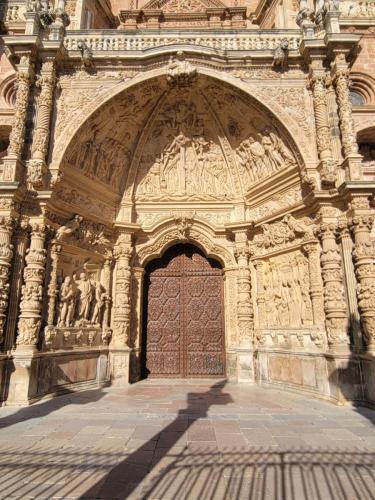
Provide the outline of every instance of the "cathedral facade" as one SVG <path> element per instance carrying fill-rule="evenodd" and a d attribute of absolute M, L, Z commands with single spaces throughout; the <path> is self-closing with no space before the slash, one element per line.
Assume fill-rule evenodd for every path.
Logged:
<path fill-rule="evenodd" d="M 26 404 L 61 393 L 109 384 L 123 386 L 146 377 L 183 378 L 219 377 L 243 383 L 270 384 L 339 402 L 375 403 L 375 252 L 373 231 L 375 174 L 375 9 L 374 1 L 295 0 L 62 0 L 48 1 L 1 0 L 0 106 L 0 397 L 2 404 Z"/>

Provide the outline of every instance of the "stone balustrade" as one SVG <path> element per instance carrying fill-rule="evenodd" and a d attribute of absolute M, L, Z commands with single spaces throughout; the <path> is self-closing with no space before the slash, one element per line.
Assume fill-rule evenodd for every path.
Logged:
<path fill-rule="evenodd" d="M 236 32 L 236 37 L 231 33 L 210 33 L 199 31 L 192 31 L 187 35 L 186 31 L 182 34 L 170 32 L 161 34 L 143 33 L 136 34 L 117 30 L 99 31 L 95 32 L 94 30 L 86 31 L 69 31 L 65 38 L 65 47 L 70 51 L 78 51 L 77 43 L 82 39 L 93 52 L 140 51 L 172 45 L 190 45 L 209 48 L 220 51 L 254 51 L 275 50 L 283 39 L 289 39 L 289 50 L 297 50 L 300 42 L 300 37 L 298 30 L 278 31 L 274 33 L 267 31 L 250 31 Z"/>

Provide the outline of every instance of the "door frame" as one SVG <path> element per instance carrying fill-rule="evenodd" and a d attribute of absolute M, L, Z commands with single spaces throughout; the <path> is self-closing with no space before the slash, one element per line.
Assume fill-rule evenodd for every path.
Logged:
<path fill-rule="evenodd" d="M 177 241 L 173 244 L 165 248 L 163 252 L 151 259 L 145 264 L 142 278 L 141 297 L 141 306 L 140 311 L 141 315 L 140 328 L 140 373 L 141 379 L 147 378 L 158 379 L 169 378 L 182 379 L 207 378 L 220 379 L 227 377 L 226 326 L 225 301 L 225 268 L 220 259 L 213 256 L 208 257 L 206 251 L 193 241 L 185 241 Z M 148 283 L 145 282 L 150 274 L 147 268 L 154 262 L 162 259 L 167 251 L 181 245 L 185 245 L 195 248 L 207 261 L 214 260 L 220 267 L 220 272 L 222 279 L 220 286 L 220 290 L 221 312 L 220 311 L 222 329 L 221 340 L 221 351 L 223 366 L 223 374 L 217 375 L 188 375 L 186 366 L 187 358 L 186 336 L 184 332 L 184 316 L 182 319 L 182 327 L 181 331 L 182 335 L 182 347 L 179 352 L 182 362 L 181 375 L 151 375 L 147 373 L 147 341 L 148 295 Z M 184 291 L 182 288 L 182 304 L 184 303 Z M 184 313 L 184 305 L 182 305 L 182 315 Z"/>

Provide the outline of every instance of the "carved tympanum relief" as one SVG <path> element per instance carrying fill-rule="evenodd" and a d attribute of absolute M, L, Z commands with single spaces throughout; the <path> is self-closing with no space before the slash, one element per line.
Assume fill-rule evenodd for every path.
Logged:
<path fill-rule="evenodd" d="M 100 181 L 119 193 L 125 191 L 126 200 L 134 196 L 137 201 L 205 200 L 220 201 L 241 198 L 251 185 L 284 169 L 294 169 L 297 165 L 297 160 L 283 132 L 279 128 L 272 115 L 255 102 L 239 92 L 234 93 L 222 85 L 208 84 L 205 77 L 196 74 L 193 86 L 170 85 L 169 78 L 140 87 L 119 95 L 97 110 L 84 125 L 69 147 L 64 162 L 64 167 L 70 167 L 91 179 Z"/>
<path fill-rule="evenodd" d="M 289 326 L 293 327 L 302 326 L 308 326 L 313 324 L 313 320 L 312 305 L 310 295 L 310 290 L 308 260 L 300 251 L 296 251 L 283 255 L 270 258 L 264 261 L 263 270 L 263 281 L 265 296 L 265 312 L 264 319 L 267 327 L 282 327 Z"/>
<path fill-rule="evenodd" d="M 220 140 L 218 130 L 214 127 L 210 112 L 202 99 L 197 96 L 186 95 L 186 99 L 179 98 L 168 100 L 157 117 L 151 130 L 140 160 L 138 171 L 138 187 L 136 193 L 137 200 L 192 199 L 213 199 L 220 200 L 234 197 L 234 190 L 232 178 Z"/>

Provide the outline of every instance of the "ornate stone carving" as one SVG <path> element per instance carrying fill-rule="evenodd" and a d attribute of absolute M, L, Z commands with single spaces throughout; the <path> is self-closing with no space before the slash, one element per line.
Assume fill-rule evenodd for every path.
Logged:
<path fill-rule="evenodd" d="M 37 80 L 37 86 L 40 90 L 37 102 L 37 119 L 33 138 L 32 151 L 32 158 L 28 163 L 28 182 L 35 188 L 43 187 L 44 176 L 47 168 L 45 162 L 48 151 L 48 147 L 50 134 L 50 123 L 52 108 L 52 104 L 56 78 L 55 75 L 55 67 L 53 61 L 48 61 L 43 64 L 39 78 Z"/>
<path fill-rule="evenodd" d="M 21 311 L 18 324 L 18 330 L 17 345 L 20 346 L 34 347 L 37 343 L 41 324 L 41 314 L 43 294 L 43 286 L 45 275 L 45 269 L 47 252 L 44 247 L 46 232 L 46 227 L 44 224 L 34 223 L 31 228 L 31 235 L 30 246 L 27 252 L 26 259 L 26 266 L 24 270 L 24 284 L 22 287 L 22 295 L 20 309 Z"/>
<path fill-rule="evenodd" d="M 308 259 L 299 251 L 265 259 L 262 265 L 257 264 L 257 269 L 262 269 L 263 274 L 261 279 L 264 289 L 261 293 L 261 297 L 264 298 L 264 314 L 262 319 L 265 324 L 261 326 L 274 327 L 286 327 L 309 326 L 313 324 L 313 311 L 310 286 L 311 288 Z"/>
<path fill-rule="evenodd" d="M 244 231 L 235 233 L 235 248 L 234 252 L 238 265 L 237 288 L 237 311 L 238 327 L 239 343 L 243 345 L 252 346 L 254 339 L 254 333 L 253 312 L 251 294 L 251 278 L 249 266 L 249 257 L 250 253 L 248 248 L 247 233 Z"/>
<path fill-rule="evenodd" d="M 358 153 L 358 146 L 357 144 L 352 115 L 352 109 L 349 90 L 349 69 L 348 69 L 344 54 L 337 54 L 333 68 L 333 81 L 335 88 L 337 100 L 340 127 L 342 138 L 342 143 L 344 155 L 346 157 Z"/>
<path fill-rule="evenodd" d="M 58 317 L 57 326 L 61 328 L 68 328 L 73 327 L 86 328 L 92 326 L 101 327 L 103 323 L 103 316 L 104 308 L 106 303 L 107 291 L 99 281 L 89 277 L 86 272 L 81 272 L 79 276 L 75 275 L 65 277 L 60 289 L 58 304 Z"/>
<path fill-rule="evenodd" d="M 266 128 L 263 134 L 258 133 L 257 137 L 251 135 L 241 143 L 236 150 L 239 163 L 248 177 L 248 184 L 250 185 L 271 175 L 276 172 L 285 168 L 296 166 L 295 159 L 280 137 L 269 128 Z"/>
<path fill-rule="evenodd" d="M 254 255 L 265 254 L 273 250 L 277 250 L 288 247 L 292 244 L 300 244 L 304 241 L 315 239 L 314 234 L 314 224 L 312 220 L 307 218 L 298 220 L 288 213 L 281 221 L 272 224 L 266 223 L 261 225 L 262 233 L 255 235 L 250 245 L 250 247 Z"/>
<path fill-rule="evenodd" d="M 286 39 L 282 39 L 278 47 L 274 50 L 273 66 L 278 68 L 282 68 L 287 64 L 287 60 L 289 51 L 289 41 Z"/>
<path fill-rule="evenodd" d="M 171 56 L 167 66 L 167 80 L 169 84 L 173 86 L 176 85 L 179 87 L 187 87 L 191 86 L 193 81 L 197 75 L 197 70 L 192 65 L 192 64 L 185 60 L 184 52 L 178 51 L 175 58 Z"/>
<path fill-rule="evenodd" d="M 312 242 L 303 246 L 304 251 L 308 257 L 308 264 L 310 288 L 310 294 L 312 305 L 313 319 L 314 325 L 318 325 L 320 326 L 324 324 L 324 311 L 323 290 L 320 265 L 320 248 L 318 242 Z"/>
<path fill-rule="evenodd" d="M 130 323 L 131 309 L 130 305 L 131 291 L 131 274 L 130 261 L 133 251 L 131 238 L 131 234 L 125 233 L 121 233 L 119 236 L 115 245 L 113 255 L 116 261 L 115 278 L 115 295 L 114 310 L 112 328 L 113 332 L 112 341 L 113 344 L 124 347 L 128 345 L 130 338 Z"/>
<path fill-rule="evenodd" d="M 322 183 L 329 185 L 334 184 L 336 177 L 336 165 L 332 156 L 330 129 L 328 119 L 328 113 L 326 93 L 326 75 L 322 72 L 314 72 L 310 78 L 310 84 L 312 91 L 317 141 L 318 152 L 321 163 L 320 170 Z"/>
<path fill-rule="evenodd" d="M 10 217 L 2 216 L 0 219 L 0 344 L 3 340 L 3 332 L 8 304 L 9 292 L 9 272 L 11 265 L 13 254 L 13 248 L 11 241 L 14 220 Z"/>
<path fill-rule="evenodd" d="M 77 231 L 83 219 L 83 217 L 79 215 L 75 215 L 73 218 L 64 225 L 59 228 L 56 233 L 56 237 L 59 241 L 71 235 Z"/>
<path fill-rule="evenodd" d="M 29 56 L 24 55 L 21 58 L 16 77 L 16 84 L 17 92 L 16 90 L 15 112 L 12 130 L 9 139 L 8 155 L 20 158 L 24 142 L 27 109 L 28 105 L 30 88 L 32 77 L 32 69 Z"/>
<path fill-rule="evenodd" d="M 345 348 L 349 344 L 348 327 L 347 307 L 345 299 L 342 272 L 342 266 L 340 253 L 337 247 L 335 235 L 337 227 L 335 223 L 325 222 L 320 225 L 319 233 L 321 240 L 322 249 L 321 256 L 321 262 L 322 276 L 324 284 L 324 306 L 326 318 L 326 326 L 329 346 L 334 349 L 341 348 Z"/>
<path fill-rule="evenodd" d="M 370 237 L 371 230 L 373 222 L 373 215 L 361 212 L 363 214 L 354 212 L 351 221 L 354 237 L 354 249 L 353 253 L 356 273 L 358 281 L 357 290 L 358 305 L 360 313 L 361 319 L 363 338 L 367 348 L 371 351 L 375 351 L 375 249 Z M 364 206 L 366 201 L 368 209 L 368 201 L 363 198 L 362 203 L 358 200 L 354 205 Z"/>

